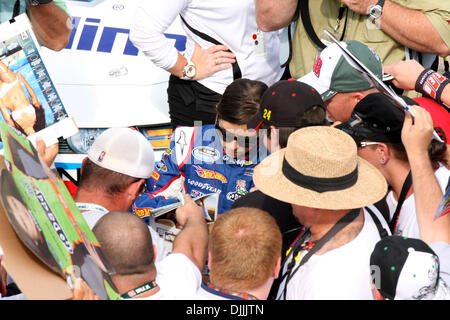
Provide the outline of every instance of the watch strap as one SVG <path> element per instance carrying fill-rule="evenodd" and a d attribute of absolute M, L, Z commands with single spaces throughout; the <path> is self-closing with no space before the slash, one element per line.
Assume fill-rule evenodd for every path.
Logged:
<path fill-rule="evenodd" d="M 369 20 L 370 18 L 371 22 L 374 22 L 374 20 L 379 18 L 381 17 L 374 17 L 372 14 L 372 9 L 377 6 L 382 9 L 381 10 L 380 16 L 381 16 L 383 9 L 385 1 L 386 0 L 378 0 L 377 4 L 368 8 Z"/>
<path fill-rule="evenodd" d="M 42 4 L 47 4 L 53 1 L 54 0 L 26 0 L 27 4 L 31 5 L 32 6 L 36 6 Z"/>

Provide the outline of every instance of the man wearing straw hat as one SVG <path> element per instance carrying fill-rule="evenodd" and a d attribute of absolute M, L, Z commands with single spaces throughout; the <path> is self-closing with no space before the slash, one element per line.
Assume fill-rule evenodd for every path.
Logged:
<path fill-rule="evenodd" d="M 369 163 L 357 156 L 357 146 L 351 137 L 335 128 L 320 126 L 303 128 L 291 134 L 286 148 L 272 154 L 256 167 L 254 175 L 254 183 L 262 192 L 282 201 L 292 204 L 294 217 L 305 227 L 287 252 L 281 275 L 281 282 L 276 299 L 372 299 L 370 282 L 367 278 L 370 271 L 369 260 L 370 253 L 381 237 L 389 234 L 388 227 L 381 215 L 373 206 L 369 210 L 365 207 L 374 203 L 384 197 L 387 191 L 387 185 L 383 176 Z"/>

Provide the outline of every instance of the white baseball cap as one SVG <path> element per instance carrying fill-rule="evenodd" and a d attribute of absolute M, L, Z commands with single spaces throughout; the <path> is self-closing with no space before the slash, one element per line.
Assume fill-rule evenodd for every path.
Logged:
<path fill-rule="evenodd" d="M 378 289 L 383 296 L 391 300 L 416 300 L 449 299 L 447 285 L 440 276 L 440 269 L 439 258 L 431 248 L 426 243 L 419 239 L 409 238 L 398 236 L 388 236 L 379 241 L 376 245 L 370 257 L 370 266 L 378 266 L 380 273 L 380 280 Z"/>
<path fill-rule="evenodd" d="M 133 177 L 145 179 L 150 177 L 154 168 L 154 155 L 153 148 L 149 141 L 139 132 L 130 128 L 109 128 L 99 135 L 91 147 L 88 153 L 88 157 L 92 162 L 101 167 Z"/>
<path fill-rule="evenodd" d="M 324 49 L 317 58 L 311 72 L 297 80 L 307 84 L 316 89 L 319 93 L 324 101 L 329 99 L 339 92 L 350 92 L 367 90 L 373 87 L 366 78 L 350 65 L 344 56 L 342 51 L 337 44 L 333 43 Z M 344 46 L 381 80 L 383 79 L 382 62 L 376 52 L 366 45 L 360 42 L 353 40 L 340 43 Z"/>

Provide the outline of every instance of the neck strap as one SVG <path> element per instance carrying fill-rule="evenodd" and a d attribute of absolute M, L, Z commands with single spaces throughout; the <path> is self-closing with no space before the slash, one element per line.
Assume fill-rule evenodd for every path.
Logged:
<path fill-rule="evenodd" d="M 404 182 L 402 188 L 398 201 L 397 206 L 390 223 L 389 225 L 391 232 L 393 235 L 397 225 L 400 213 L 400 211 L 405 200 L 408 192 L 412 185 L 412 174 L 410 170 L 409 173 Z"/>
<path fill-rule="evenodd" d="M 126 299 L 130 299 L 145 292 L 147 292 L 158 287 L 157 282 L 156 284 L 155 280 L 153 280 L 151 281 L 133 289 L 121 295 L 122 298 Z"/>
<path fill-rule="evenodd" d="M 206 283 L 208 284 L 202 283 L 202 288 L 211 293 L 215 295 L 218 295 L 223 297 L 226 298 L 234 300 L 259 300 L 254 296 L 253 295 L 246 293 L 238 292 L 226 289 L 221 288 L 217 286 L 216 286 L 210 282 Z"/>
<path fill-rule="evenodd" d="M 285 284 L 283 289 L 284 299 L 286 299 L 287 289 L 287 285 L 288 283 L 299 269 L 302 266 L 318 251 L 340 231 L 345 227 L 351 223 L 359 216 L 360 212 L 360 208 L 352 210 L 338 221 L 323 237 L 316 241 L 314 246 L 310 249 L 297 266 L 294 271 L 293 268 L 298 260 L 297 256 L 298 256 L 302 248 L 301 246 L 310 234 L 309 229 L 305 231 L 301 237 L 299 237 L 289 251 L 293 255 L 289 263 L 286 271 L 281 278 L 281 282 L 286 278 Z"/>
<path fill-rule="evenodd" d="M 108 213 L 109 211 L 105 208 L 102 206 L 96 204 L 90 203 L 86 203 L 76 202 L 76 205 L 79 210 L 88 211 L 94 211 L 104 213 Z"/>

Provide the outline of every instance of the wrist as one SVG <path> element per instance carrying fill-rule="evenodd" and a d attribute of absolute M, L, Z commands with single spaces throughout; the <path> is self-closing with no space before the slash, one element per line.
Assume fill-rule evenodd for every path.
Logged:
<path fill-rule="evenodd" d="M 433 99 L 442 105 L 441 96 L 444 89 L 450 82 L 450 80 L 438 73 L 433 70 L 429 69 L 424 69 L 421 73 L 417 79 L 415 85 L 415 90 L 420 93 L 424 95 Z"/>
<path fill-rule="evenodd" d="M 182 71 L 182 75 L 180 78 L 180 79 L 185 80 L 194 80 L 194 79 L 197 74 L 196 66 L 195 63 L 188 59 L 187 62 L 187 64 L 183 67 Z"/>

